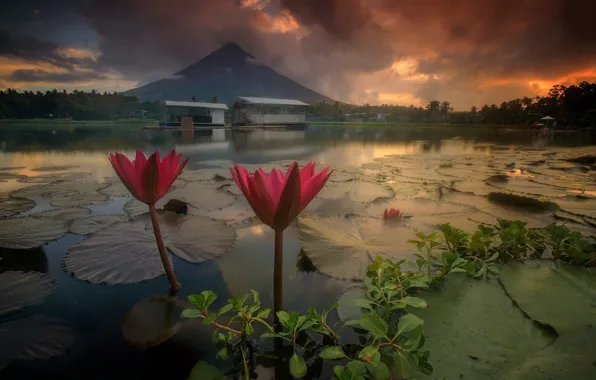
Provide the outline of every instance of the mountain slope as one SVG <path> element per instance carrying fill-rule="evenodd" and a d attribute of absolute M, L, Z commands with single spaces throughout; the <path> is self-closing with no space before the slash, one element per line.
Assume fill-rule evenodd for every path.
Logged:
<path fill-rule="evenodd" d="M 200 101 L 208 101 L 216 95 L 221 103 L 231 104 L 237 96 L 248 96 L 297 99 L 309 103 L 333 100 L 297 83 L 285 76 L 262 64 L 236 44 L 230 43 L 213 52 L 196 63 L 182 70 L 175 74 L 176 79 L 163 79 L 125 92 L 126 95 L 135 95 L 144 101 L 167 100 L 190 100 L 193 96 Z"/>

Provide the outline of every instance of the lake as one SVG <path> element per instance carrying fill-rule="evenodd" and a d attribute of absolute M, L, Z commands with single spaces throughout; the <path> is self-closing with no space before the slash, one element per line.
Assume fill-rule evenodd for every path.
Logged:
<path fill-rule="evenodd" d="M 538 229 L 552 223 L 563 223 L 585 235 L 596 235 L 596 135 L 584 133 L 559 134 L 502 131 L 482 128 L 314 127 L 305 131 L 266 131 L 236 132 L 221 130 L 188 132 L 74 128 L 33 130 L 0 129 L 0 266 L 0 272 L 18 271 L 43 274 L 37 279 L 22 274 L 0 280 L 5 295 L 0 295 L 0 336 L 6 337 L 0 349 L 0 368 L 4 379 L 138 379 L 155 378 L 184 379 L 199 358 L 219 366 L 209 327 L 179 320 L 188 294 L 210 289 L 219 296 L 214 306 L 221 307 L 228 297 L 256 289 L 265 307 L 272 305 L 273 232 L 258 222 L 227 171 L 232 162 L 246 164 L 249 169 L 287 167 L 293 159 L 301 163 L 312 161 L 335 170 L 326 187 L 304 212 L 306 218 L 367 218 L 376 224 L 386 207 L 399 208 L 408 218 L 407 224 L 395 230 L 398 241 L 387 257 L 412 257 L 406 242 L 416 231 L 431 231 L 437 223 L 449 223 L 472 233 L 478 224 L 496 224 L 497 218 L 521 220 Z M 184 252 L 200 248 L 209 253 L 186 260 L 172 254 L 174 269 L 182 286 L 177 301 L 163 301 L 169 290 L 165 276 L 142 280 L 147 266 L 139 252 L 124 250 L 126 239 L 142 244 L 145 206 L 133 200 L 117 179 L 107 157 L 112 151 L 133 155 L 136 147 L 148 154 L 158 149 L 163 155 L 174 148 L 190 162 L 160 206 L 175 198 L 190 204 L 188 214 L 198 220 L 196 237 L 186 230 L 190 248 L 174 238 L 171 243 Z M 286 229 L 284 244 L 284 308 L 304 312 L 308 306 L 329 307 L 358 277 L 357 271 L 345 271 L 324 261 L 318 268 L 301 248 L 300 231 L 295 224 Z M 365 264 L 367 257 L 341 257 L 354 268 Z M 87 246 L 84 240 L 103 236 L 103 245 Z M 209 249 L 205 247 L 207 239 L 215 241 Z"/>

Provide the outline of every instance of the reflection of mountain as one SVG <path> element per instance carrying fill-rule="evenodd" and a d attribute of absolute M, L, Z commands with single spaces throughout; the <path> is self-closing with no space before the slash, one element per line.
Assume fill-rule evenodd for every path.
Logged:
<path fill-rule="evenodd" d="M 248 96 L 297 99 L 308 103 L 324 101 L 331 101 L 331 99 L 299 84 L 259 62 L 235 43 L 229 43 L 187 68 L 175 74 L 173 78 L 164 79 L 127 91 L 126 94 L 138 96 L 145 101 L 168 100 L 190 100 L 193 96 L 201 100 L 207 101 L 216 96 L 220 102 L 231 104 L 237 96 Z"/>

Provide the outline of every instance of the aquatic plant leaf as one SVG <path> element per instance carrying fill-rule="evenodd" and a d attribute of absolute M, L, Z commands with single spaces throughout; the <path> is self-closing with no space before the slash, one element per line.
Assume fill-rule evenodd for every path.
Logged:
<path fill-rule="evenodd" d="M 566 192 L 562 189 L 543 184 L 530 180 L 522 178 L 507 178 L 503 181 L 497 181 L 494 176 L 488 179 L 487 178 L 487 183 L 492 186 L 499 189 L 534 195 L 538 196 L 559 197 L 565 196 Z"/>
<path fill-rule="evenodd" d="M 48 172 L 61 171 L 79 168 L 79 166 L 75 165 L 66 165 L 64 166 L 52 166 L 40 167 L 31 169 L 31 171 L 44 172 Z"/>
<path fill-rule="evenodd" d="M 142 300 L 133 306 L 124 318 L 122 326 L 122 331 L 125 341 L 131 345 L 144 348 L 156 346 L 171 338 L 179 329 L 181 325 L 181 315 L 183 310 L 192 305 L 185 305 L 174 297 L 162 296 L 154 296 L 147 299 Z"/>
<path fill-rule="evenodd" d="M 228 380 L 229 378 L 220 372 L 216 367 L 205 362 L 199 360 L 194 366 L 191 371 L 187 380 Z"/>
<path fill-rule="evenodd" d="M 417 316 L 424 320 L 424 333 L 428 336 L 424 348 L 432 353 L 429 359 L 435 373 L 447 379 L 504 379 L 509 377 L 503 375 L 524 362 L 531 356 L 541 351 L 552 342 L 555 337 L 540 329 L 513 304 L 496 280 L 480 281 L 472 279 L 465 275 L 455 274 L 447 277 L 441 287 L 424 292 L 424 298 L 428 304 L 428 308 L 416 310 Z M 415 373 L 413 378 L 418 379 L 430 378 L 420 373 Z"/>
<path fill-rule="evenodd" d="M 35 202 L 31 200 L 22 198 L 16 198 L 6 197 L 4 198 L 0 198 L 0 218 L 10 217 L 19 213 L 27 211 L 35 207 Z"/>
<path fill-rule="evenodd" d="M 320 199 L 316 198 L 302 211 L 305 214 L 320 216 L 328 216 L 363 215 L 365 210 L 366 204 L 352 201 L 346 193 L 342 196 L 334 199 Z"/>
<path fill-rule="evenodd" d="M 77 278 L 95 283 L 132 283 L 155 278 L 164 273 L 149 216 L 145 215 L 129 222 L 115 223 L 90 236 L 70 249 L 64 260 L 66 268 Z M 172 253 L 189 262 L 197 263 L 212 259 L 224 253 L 233 246 L 236 236 L 235 230 L 223 222 L 203 217 L 179 215 L 167 212 L 159 212 L 159 221 L 166 247 Z"/>
<path fill-rule="evenodd" d="M 230 160 L 221 160 L 215 159 L 217 160 L 210 160 L 198 161 L 197 160 L 196 165 L 203 168 L 224 168 L 228 169 L 234 165 L 234 162 Z"/>
<path fill-rule="evenodd" d="M 338 316 L 341 321 L 354 320 L 359 320 L 362 315 L 361 307 L 355 304 L 355 300 L 360 299 L 366 298 L 366 292 L 362 285 L 353 285 L 346 288 L 338 300 L 338 305 L 337 312 Z"/>
<path fill-rule="evenodd" d="M 130 192 L 122 182 L 118 181 L 118 182 L 111 183 L 110 185 L 98 191 L 102 194 L 106 194 L 104 195 L 118 197 L 130 195 Z"/>
<path fill-rule="evenodd" d="M 225 253 L 233 246 L 236 239 L 236 231 L 224 222 L 205 217 L 177 215 L 172 213 L 163 213 L 160 217 L 160 222 L 164 227 L 168 229 L 166 240 L 166 246 L 172 253 L 185 260 L 194 263 L 198 263 L 213 259 Z"/>
<path fill-rule="evenodd" d="M 90 175 L 92 173 L 84 172 L 67 172 L 65 173 L 59 173 L 45 174 L 34 176 L 25 177 L 18 179 L 19 182 L 30 183 L 50 183 L 72 181 L 77 181 L 82 179 Z"/>
<path fill-rule="evenodd" d="M 0 316 L 7 314 L 25 307 L 42 303 L 43 299 L 54 291 L 55 285 L 49 275 L 34 272 L 12 271 L 7 271 L 0 274 Z"/>
<path fill-rule="evenodd" d="M 325 199 L 337 199 L 347 194 L 352 201 L 366 203 L 374 201 L 381 198 L 390 198 L 394 196 L 393 191 L 389 188 L 373 182 L 359 181 L 348 181 L 350 182 L 328 183 L 317 196 L 318 198 Z"/>
<path fill-rule="evenodd" d="M 71 223 L 69 228 L 71 233 L 85 235 L 96 232 L 100 230 L 105 228 L 114 223 L 125 221 L 124 217 L 117 215 L 99 215 L 97 216 L 91 216 L 83 218 L 73 220 Z"/>
<path fill-rule="evenodd" d="M 344 170 L 334 170 L 330 177 L 329 178 L 330 181 L 335 182 L 342 182 L 351 181 L 355 179 L 355 176 L 351 173 L 348 172 Z"/>
<path fill-rule="evenodd" d="M 69 197 L 78 194 L 95 192 L 108 186 L 106 183 L 92 182 L 58 182 L 43 185 L 31 186 L 13 191 L 10 195 L 11 197 L 24 198 L 30 198 L 41 197 L 49 199 Z"/>
<path fill-rule="evenodd" d="M 0 171 L 7 171 L 16 170 L 25 169 L 25 167 L 21 166 L 16 166 L 12 167 L 0 167 Z"/>
<path fill-rule="evenodd" d="M 200 210 L 209 211 L 220 209 L 229 206 L 235 202 L 236 198 L 235 196 L 224 190 L 220 189 L 221 186 L 216 183 L 200 182 L 192 182 L 187 184 L 184 188 L 177 188 L 168 194 L 169 199 L 177 199 L 183 201 Z"/>
<path fill-rule="evenodd" d="M 17 173 L 7 172 L 0 172 L 0 180 L 4 180 L 17 179 L 28 177 L 26 175 L 22 175 Z"/>
<path fill-rule="evenodd" d="M 203 168 L 205 169 L 191 170 L 186 170 L 181 174 L 180 178 L 187 181 L 215 181 L 232 180 L 233 178 L 229 169 L 230 168 Z"/>
<path fill-rule="evenodd" d="M 568 197 L 558 198 L 555 201 L 563 210 L 573 214 L 596 218 L 596 199 L 590 198 L 583 198 L 575 196 L 566 196 Z"/>
<path fill-rule="evenodd" d="M 205 216 L 222 221 L 234 226 L 242 226 L 247 227 L 249 222 L 253 225 L 260 224 L 260 222 L 245 197 L 239 196 L 233 204 L 220 210 L 206 211 L 202 211 L 191 207 L 189 210 L 189 215 L 196 215 Z"/>
<path fill-rule="evenodd" d="M 65 354 L 73 345 L 75 340 L 73 333 L 70 329 L 58 321 L 53 320 L 40 317 L 31 317 L 22 319 L 8 321 L 0 324 L 0 340 L 2 343 L 0 346 L 0 363 L 15 360 L 47 359 Z"/>
<path fill-rule="evenodd" d="M 586 326 L 593 326 L 596 319 L 596 270 L 562 262 L 542 261 L 514 262 L 505 265 L 500 271 L 501 281 L 508 294 L 529 317 L 542 324 L 551 326 L 560 334 Z"/>
<path fill-rule="evenodd" d="M 68 232 L 68 221 L 57 219 L 50 220 L 46 218 L 37 216 L 29 216 L 21 218 L 5 219 L 0 220 L 0 247 L 19 249 L 28 249 L 40 246 L 46 243 L 57 239 Z"/>
<path fill-rule="evenodd" d="M 138 282 L 155 278 L 165 273 L 156 244 L 154 234 L 151 226 L 147 226 L 147 220 L 136 220 L 131 222 L 116 223 L 90 236 L 76 245 L 71 247 L 64 259 L 65 268 L 80 280 L 86 280 L 93 283 L 121 284 Z"/>
<path fill-rule="evenodd" d="M 579 379 L 592 379 L 596 377 L 596 367 L 594 364 L 594 343 L 596 340 L 596 328 L 587 326 L 567 332 L 555 340 L 555 342 L 548 346 L 542 351 L 531 356 L 523 363 L 517 367 L 513 368 L 501 377 L 502 379 L 519 380 L 541 380 L 546 378 L 556 380 Z"/>
<path fill-rule="evenodd" d="M 88 216 L 92 212 L 87 208 L 63 208 L 47 211 L 33 215 L 36 217 L 41 217 L 51 219 L 55 219 L 71 221 L 72 220 Z"/>
<path fill-rule="evenodd" d="M 77 207 L 94 203 L 99 202 L 104 202 L 108 200 L 109 196 L 108 196 L 95 191 L 91 192 L 79 193 L 73 195 L 69 197 L 55 198 L 50 201 L 50 205 L 57 207 Z"/>
<path fill-rule="evenodd" d="M 415 238 L 415 231 L 406 227 L 396 226 L 386 223 L 382 219 L 362 218 L 344 218 L 340 217 L 318 218 L 305 216 L 300 218 L 298 223 L 300 240 L 303 249 L 305 253 L 319 271 L 332 277 L 346 279 L 363 280 L 366 275 L 367 266 L 378 256 L 391 259 L 405 258 L 411 256 L 412 245 L 406 241 Z"/>

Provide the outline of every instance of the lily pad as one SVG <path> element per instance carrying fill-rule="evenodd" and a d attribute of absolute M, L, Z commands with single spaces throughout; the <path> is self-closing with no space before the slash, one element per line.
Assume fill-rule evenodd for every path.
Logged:
<path fill-rule="evenodd" d="M 596 199 L 590 198 L 581 197 L 573 196 L 566 196 L 568 197 L 558 198 L 555 201 L 563 210 L 573 214 L 575 214 L 593 218 L 596 218 Z"/>
<path fill-rule="evenodd" d="M 223 189 L 216 183 L 198 182 L 200 183 L 189 183 L 185 188 L 177 188 L 168 194 L 170 199 L 177 199 L 183 201 L 200 210 L 211 211 L 229 206 L 236 201 L 236 197 Z"/>
<path fill-rule="evenodd" d="M 93 283 L 121 284 L 138 282 L 155 278 L 165 273 L 156 244 L 154 234 L 151 226 L 147 226 L 147 220 L 138 220 L 129 222 L 117 223 L 94 234 L 71 248 L 64 259 L 65 268 L 80 280 L 86 280 Z"/>
<path fill-rule="evenodd" d="M 557 338 L 555 342 L 547 347 L 542 351 L 530 357 L 520 366 L 511 370 L 500 378 L 515 380 L 534 380 L 551 379 L 556 380 L 579 379 L 592 379 L 596 377 L 596 367 L 594 364 L 594 343 L 596 340 L 596 330 L 592 327 L 582 327 L 567 333 Z"/>
<path fill-rule="evenodd" d="M 197 166 L 207 168 L 229 168 L 233 166 L 234 162 L 230 160 L 205 160 L 203 161 L 197 161 L 196 164 Z"/>
<path fill-rule="evenodd" d="M 59 322 L 41 317 L 32 317 L 5 322 L 0 324 L 0 340 L 2 343 L 0 346 L 0 363 L 19 360 L 47 359 L 65 354 L 73 345 L 75 340 L 72 331 Z"/>
<path fill-rule="evenodd" d="M 65 166 L 52 166 L 40 167 L 31 169 L 32 171 L 43 172 L 48 172 L 61 171 L 79 168 L 79 166 L 75 165 L 67 165 Z"/>
<path fill-rule="evenodd" d="M 298 224 L 300 240 L 303 250 L 316 268 L 321 272 L 335 278 L 361 280 L 365 278 L 368 265 L 378 256 L 395 260 L 410 257 L 412 246 L 407 240 L 415 238 L 415 231 L 405 227 L 392 225 L 380 219 L 366 218 L 353 218 L 333 217 L 325 218 L 301 217 Z"/>
<path fill-rule="evenodd" d="M 534 195 L 539 196 L 560 197 L 565 196 L 565 191 L 562 189 L 539 183 L 523 178 L 507 178 L 504 180 L 495 180 L 495 176 L 487 179 L 487 183 L 494 187 L 505 190 Z"/>
<path fill-rule="evenodd" d="M 338 305 L 337 312 L 338 316 L 341 321 L 345 321 L 354 319 L 358 320 L 362 315 L 361 307 L 354 304 L 354 300 L 364 298 L 366 298 L 366 293 L 364 288 L 360 285 L 352 285 L 345 289 L 338 300 Z"/>
<path fill-rule="evenodd" d="M 174 297 L 160 296 L 155 296 L 139 302 L 130 310 L 124 318 L 122 329 L 125 341 L 131 345 L 144 348 L 156 346 L 169 339 L 179 331 L 182 311 L 188 306 L 184 305 Z"/>
<path fill-rule="evenodd" d="M 206 169 L 190 170 L 184 171 L 182 175 L 181 174 L 181 179 L 189 181 L 194 181 L 231 180 L 233 179 L 229 168 L 204 168 Z"/>
<path fill-rule="evenodd" d="M 82 179 L 90 175 L 92 173 L 84 172 L 67 172 L 65 173 L 56 173 L 25 177 L 18 180 L 19 182 L 30 183 L 51 183 L 60 182 L 77 181 Z"/>
<path fill-rule="evenodd" d="M 0 198 L 0 218 L 9 217 L 29 210 L 35 207 L 35 202 L 31 200 L 22 198 L 12 198 L 9 197 L 5 198 Z"/>
<path fill-rule="evenodd" d="M 0 167 L 0 171 L 5 171 L 16 170 L 25 169 L 25 167 L 23 166 L 16 166 L 12 167 Z"/>
<path fill-rule="evenodd" d="M 64 208 L 62 209 L 57 209 L 40 213 L 33 216 L 37 217 L 41 217 L 51 219 L 56 219 L 70 221 L 76 219 L 83 218 L 87 216 L 91 213 L 91 210 L 87 208 Z"/>
<path fill-rule="evenodd" d="M 336 199 L 348 194 L 349 198 L 353 201 L 366 203 L 374 201 L 381 198 L 390 198 L 394 196 L 393 192 L 390 188 L 372 182 L 358 181 L 348 181 L 350 182 L 328 183 L 317 196 L 322 199 Z"/>
<path fill-rule="evenodd" d="M 248 227 L 245 223 L 250 220 L 254 222 L 255 225 L 260 223 L 254 212 L 245 197 L 238 197 L 238 199 L 231 205 L 220 210 L 208 211 L 202 211 L 192 208 L 189 209 L 189 213 L 208 217 L 228 223 L 235 226 L 241 225 Z"/>
<path fill-rule="evenodd" d="M 0 247 L 19 249 L 28 249 L 40 246 L 46 243 L 57 239 L 68 232 L 68 221 L 57 219 L 51 220 L 37 216 L 29 216 L 22 218 L 6 219 L 0 220 Z"/>
<path fill-rule="evenodd" d="M 0 273 L 0 316 L 16 311 L 28 306 L 39 304 L 50 294 L 54 291 L 55 286 L 50 277 L 47 275 L 35 272 L 11 271 Z"/>
<path fill-rule="evenodd" d="M 130 195 L 130 192 L 122 182 L 118 181 L 118 182 L 111 183 L 110 185 L 100 190 L 99 189 L 99 193 L 104 194 L 108 196 L 111 196 L 118 197 Z"/>
<path fill-rule="evenodd" d="M 104 202 L 108 200 L 109 196 L 94 191 L 94 192 L 79 193 L 75 194 L 69 197 L 55 198 L 50 201 L 50 205 L 57 207 L 77 207 L 94 203 L 99 202 Z"/>
<path fill-rule="evenodd" d="M 532 261 L 524 263 L 513 262 L 503 267 L 501 271 L 501 280 L 508 294 L 529 317 L 541 324 L 551 326 L 560 334 L 582 327 L 593 326 L 596 320 L 596 270 L 561 262 L 545 261 Z"/>
<path fill-rule="evenodd" d="M 509 379 L 503 374 L 522 364 L 531 356 L 541 351 L 551 343 L 555 336 L 539 328 L 519 310 L 507 296 L 496 280 L 482 281 L 475 280 L 463 275 L 449 275 L 442 286 L 424 293 L 424 298 L 428 304 L 428 309 L 416 309 L 416 315 L 425 321 L 424 327 L 427 338 L 423 349 L 428 349 L 431 353 L 429 360 L 434 369 L 434 373 L 446 379 Z M 417 372 L 413 377 L 418 379 L 429 378 Z"/>
<path fill-rule="evenodd" d="M 8 172 L 0 172 L 0 180 L 4 180 L 17 179 L 23 178 L 27 177 L 27 176 L 16 173 Z"/>
<path fill-rule="evenodd" d="M 108 186 L 106 183 L 90 182 L 58 182 L 49 184 L 28 187 L 13 191 L 9 196 L 16 198 L 29 198 L 42 197 L 48 199 L 70 197 L 77 194 L 94 192 L 99 190 Z"/>
<path fill-rule="evenodd" d="M 363 215 L 366 206 L 364 203 L 351 201 L 347 194 L 335 199 L 320 199 L 316 198 L 304 209 L 303 213 L 318 216 L 334 216 L 359 215 Z"/>
<path fill-rule="evenodd" d="M 355 177 L 352 173 L 342 170 L 334 170 L 330 177 L 329 178 L 330 181 L 335 182 L 344 182 L 351 181 L 355 179 Z"/>
<path fill-rule="evenodd" d="M 152 279 L 164 273 L 149 216 L 143 216 L 130 222 L 116 223 L 90 236 L 70 249 L 64 260 L 66 268 L 79 279 L 97 283 L 108 283 L 112 284 L 131 283 Z M 165 245 L 170 252 L 187 261 L 197 263 L 212 259 L 224 253 L 233 246 L 236 236 L 235 230 L 223 222 L 203 217 L 178 215 L 166 212 L 159 212 L 159 220 Z"/>
<path fill-rule="evenodd" d="M 70 232 L 76 234 L 85 235 L 96 232 L 107 227 L 111 224 L 124 221 L 123 217 L 118 215 L 100 215 L 96 216 L 91 216 L 83 218 L 73 220 L 70 225 Z"/>

